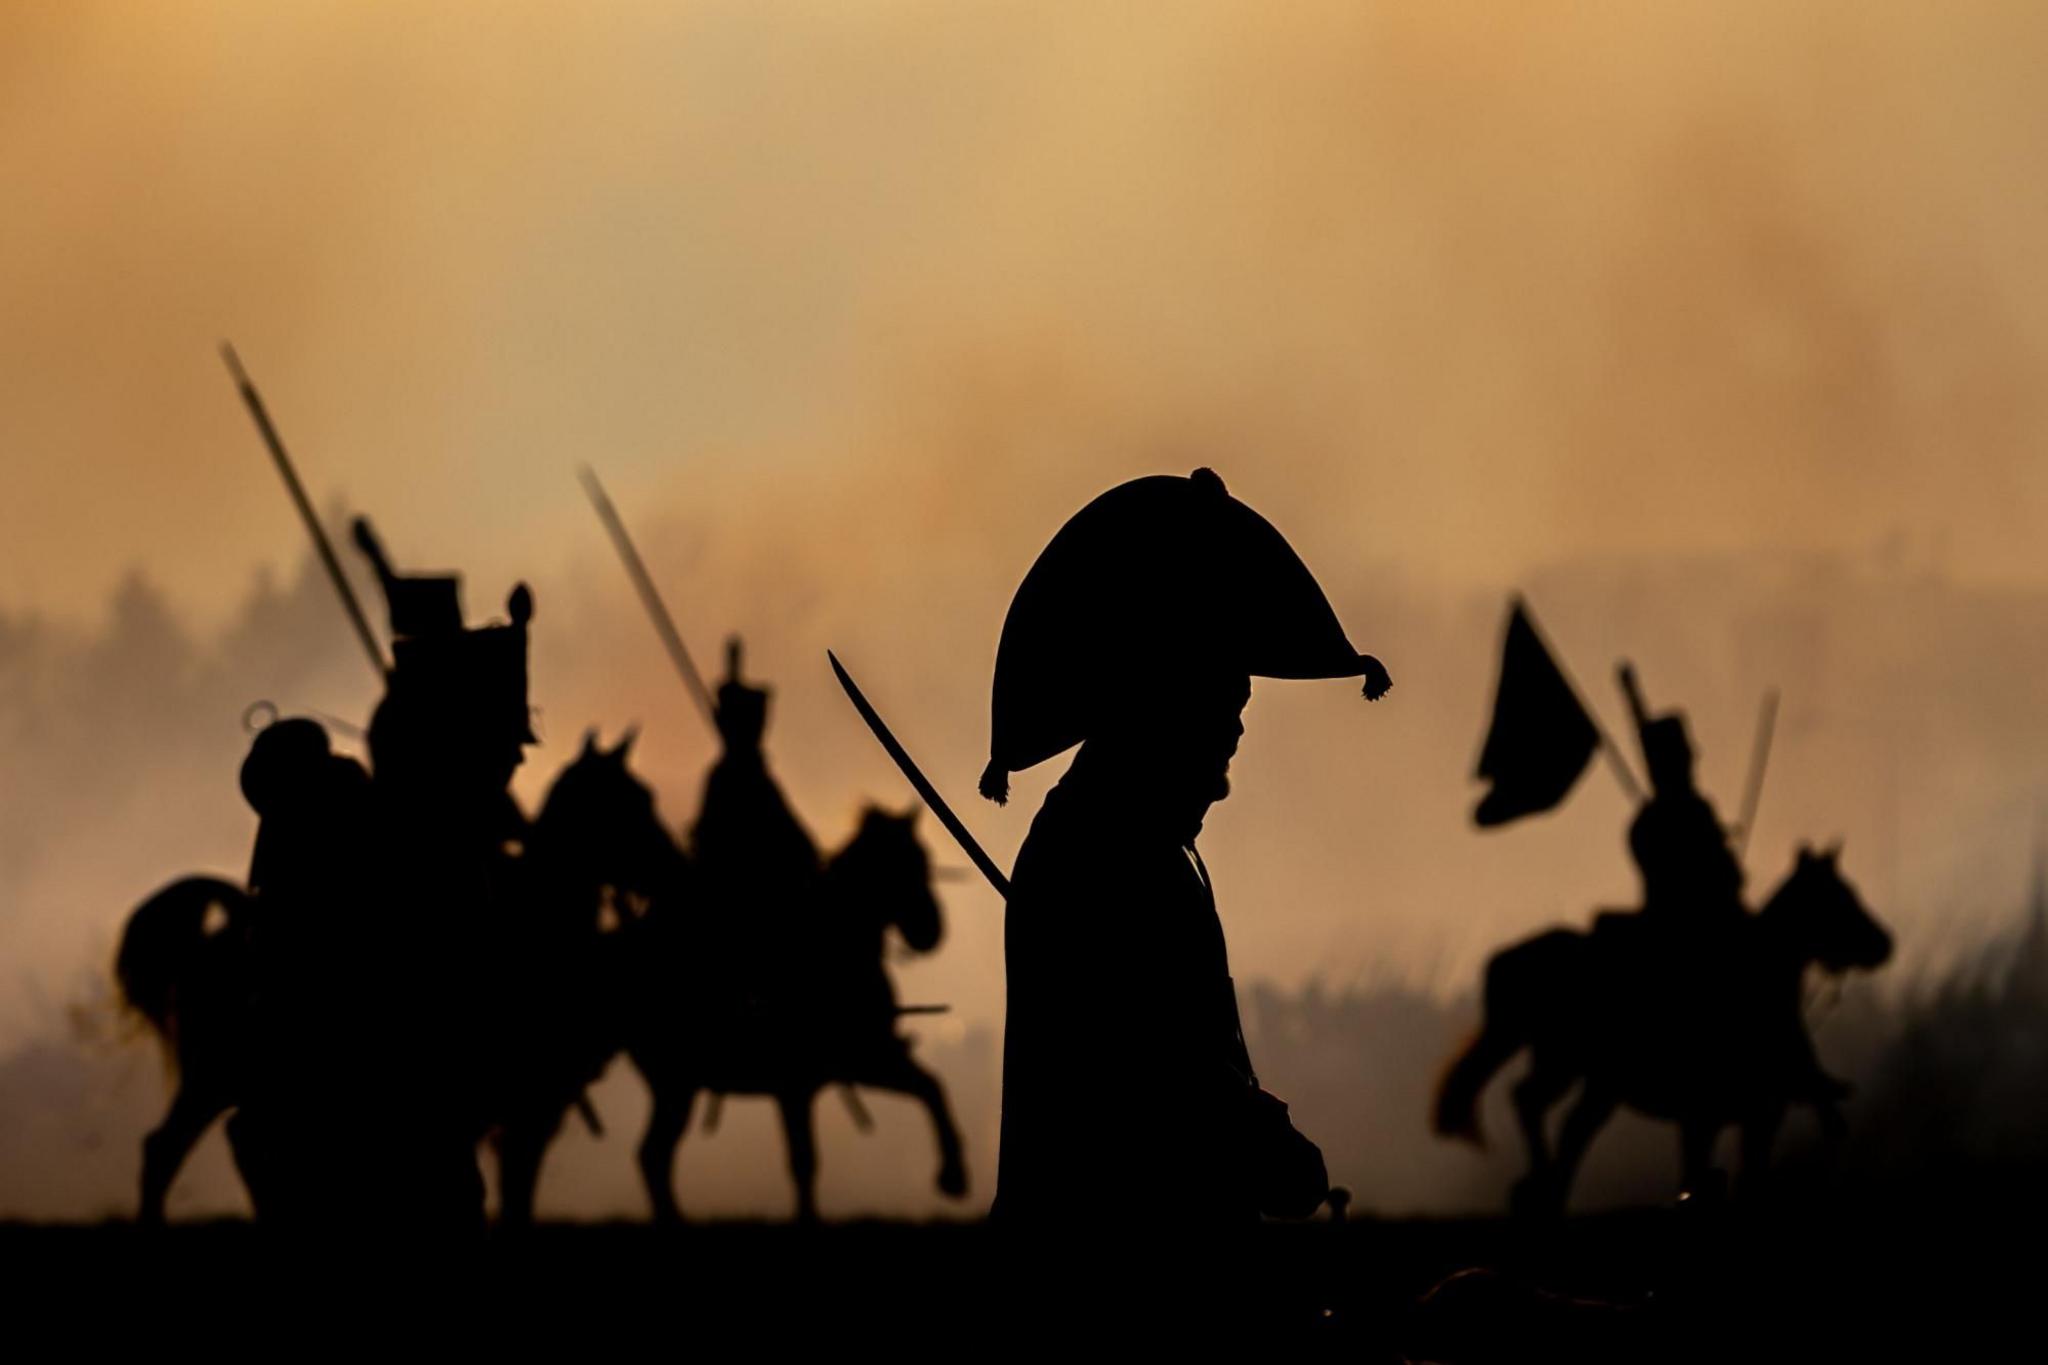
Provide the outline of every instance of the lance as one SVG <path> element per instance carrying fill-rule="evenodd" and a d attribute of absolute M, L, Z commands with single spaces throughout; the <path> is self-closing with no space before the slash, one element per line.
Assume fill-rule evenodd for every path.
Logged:
<path fill-rule="evenodd" d="M 1736 854 L 1739 860 L 1745 853 L 1757 814 L 1763 782 L 1772 745 L 1779 698 L 1778 690 L 1772 687 L 1762 698 L 1737 836 Z"/>
<path fill-rule="evenodd" d="M 257 391 L 230 343 L 222 342 L 221 353 L 322 562 L 363 647 L 381 680 L 390 671 L 381 647 L 299 479 L 295 469 Z"/>
<path fill-rule="evenodd" d="M 579 470 L 579 479 L 616 550 L 675 667 L 707 722 L 716 728 L 716 706 L 628 532 L 593 469 L 586 465 Z"/>
<path fill-rule="evenodd" d="M 928 780 L 877 713 L 833 652 L 828 650 L 828 659 L 840 684 L 856 710 L 906 779 L 1000 896 L 1007 902 L 1010 891 L 1010 882 Z"/>

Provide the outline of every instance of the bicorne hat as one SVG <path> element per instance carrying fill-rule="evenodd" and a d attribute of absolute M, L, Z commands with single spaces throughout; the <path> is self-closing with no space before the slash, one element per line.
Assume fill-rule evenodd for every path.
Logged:
<path fill-rule="evenodd" d="M 1069 520 L 1042 551 L 1015 595 L 1002 629 L 993 682 L 991 757 L 980 783 L 981 794 L 1000 803 L 1007 798 L 1008 774 L 1034 766 L 1089 738 L 1104 716 L 1201 671 L 1297 680 L 1364 676 L 1367 699 L 1377 699 L 1389 686 L 1383 667 L 1351 646 L 1322 588 L 1278 529 L 1230 494 L 1213 470 L 1199 469 L 1189 476 L 1150 476 L 1124 483 L 1100 495 Z"/>

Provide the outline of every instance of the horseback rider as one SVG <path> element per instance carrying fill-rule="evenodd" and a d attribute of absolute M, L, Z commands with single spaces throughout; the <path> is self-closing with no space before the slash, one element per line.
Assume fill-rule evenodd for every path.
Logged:
<path fill-rule="evenodd" d="M 450 576 L 398 576 L 363 520 L 354 537 L 376 568 L 389 608 L 395 661 L 367 733 L 372 772 L 358 787 L 360 819 L 308 825 L 302 838 L 259 837 L 256 875 L 264 895 L 265 919 L 294 950 L 266 954 L 261 1050 L 249 1097 L 232 1130 L 238 1157 L 266 1210 L 290 1220 L 359 1221 L 396 1214 L 414 1223 L 458 1228 L 482 1221 L 483 1186 L 476 1163 L 490 1029 L 499 1013 L 488 993 L 501 987 L 490 958 L 492 910 L 509 865 L 508 845 L 526 828 L 508 785 L 526 745 L 533 742 L 526 699 L 527 628 L 532 596 L 522 584 L 510 595 L 510 624 L 464 629 L 457 579 Z M 300 770 L 327 772 L 335 788 L 338 769 L 311 766 L 311 737 L 281 721 L 274 745 L 304 749 Z"/>
<path fill-rule="evenodd" d="M 820 888 L 821 860 L 816 844 L 794 812 L 768 766 L 763 744 L 772 691 L 742 680 L 742 642 L 736 636 L 727 642 L 727 674 L 716 694 L 716 721 L 722 745 L 721 755 L 706 777 L 698 815 L 688 837 L 704 902 L 711 910 L 709 927 L 720 972 L 735 972 L 741 992 L 755 1001 L 789 986 L 776 969 L 789 966 L 790 930 L 797 930 L 799 945 L 805 941 L 803 919 L 815 906 Z"/>
<path fill-rule="evenodd" d="M 292 899 L 334 888 L 331 870 L 318 869 L 324 852 L 359 835 L 368 799 L 369 776 L 355 759 L 333 752 L 329 736 L 319 722 L 305 717 L 280 718 L 258 732 L 238 776 L 244 798 L 259 818 L 247 888 L 252 895 Z"/>
<path fill-rule="evenodd" d="M 1650 778 L 1651 795 L 1630 823 L 1627 841 L 1643 882 L 1642 923 L 1665 931 L 1651 938 L 1664 969 L 1641 978 L 1639 990 L 1660 994 L 1683 1012 L 1717 996 L 1730 960 L 1740 955 L 1739 935 L 1728 933 L 1750 918 L 1743 899 L 1746 874 L 1729 841 L 1727 828 L 1694 780 L 1695 755 L 1682 712 L 1650 716 L 1632 665 L 1623 663 L 1619 670 Z M 1851 1086 L 1822 1067 L 1795 1002 L 1781 1020 L 1789 1072 L 1799 1076 L 1798 1094 L 1818 1107 L 1824 1130 L 1837 1131 L 1843 1121 L 1834 1106 L 1851 1093 Z M 1673 972 L 1672 951 L 1682 954 L 1686 965 Z M 1702 1042 L 1703 1052 L 1717 1052 L 1718 1042 Z"/>
<path fill-rule="evenodd" d="M 355 759 L 334 753 L 326 730 L 311 718 L 286 716 L 260 729 L 240 770 L 241 793 L 259 819 L 247 887 L 259 910 L 251 929 L 250 1092 L 231 1127 L 235 1154 L 260 1217 L 291 1219 L 311 1208 L 307 1173 L 327 1163 L 310 1155 L 324 1124 L 325 1090 L 334 1082 L 334 1069 L 321 1063 L 341 1050 L 347 974 L 335 965 L 353 959 L 363 944 L 359 912 L 371 889 L 358 853 L 371 835 L 369 776 Z"/>
<path fill-rule="evenodd" d="M 1143 477 L 1108 491 L 1075 515 L 1044 550 L 1018 590 L 1004 625 L 994 674 L 991 758 L 980 791 L 998 803 L 1007 799 L 1008 775 L 1080 744 L 1078 755 L 1044 802 L 1016 859 L 1006 921 L 1008 999 L 998 1191 L 991 1216 L 1013 1226 L 1052 1227 L 1137 1207 L 1147 1190 L 1172 1190 L 1171 1221 L 1209 1227 L 1312 1212 L 1328 1190 L 1321 1152 L 1291 1125 L 1285 1104 L 1257 1085 L 1243 1038 L 1213 887 L 1194 843 L 1211 804 L 1225 796 L 1252 675 L 1288 678 L 1364 677 L 1368 699 L 1391 685 L 1379 662 L 1352 649 L 1319 585 L 1279 533 L 1203 469 L 1188 477 Z"/>
<path fill-rule="evenodd" d="M 1644 915 L 1652 922 L 1682 929 L 1721 928 L 1745 914 L 1742 897 L 1745 874 L 1729 843 L 1727 828 L 1695 782 L 1695 756 L 1682 712 L 1652 716 L 1645 705 L 1633 667 L 1625 662 L 1619 669 L 1650 778 L 1651 794 L 1629 824 L 1628 846 L 1642 878 Z"/>
<path fill-rule="evenodd" d="M 528 702 L 527 649 L 533 597 L 523 583 L 508 598 L 509 623 L 466 629 L 460 598 L 460 579 L 452 575 L 401 575 L 394 571 L 366 518 L 356 520 L 354 538 L 376 570 L 388 604 L 394 657 L 385 695 L 372 715 L 368 739 L 372 772 L 382 795 L 400 806 L 428 815 L 442 829 L 455 820 L 494 849 L 519 839 L 526 822 L 508 788 L 528 746 L 536 743 Z"/>

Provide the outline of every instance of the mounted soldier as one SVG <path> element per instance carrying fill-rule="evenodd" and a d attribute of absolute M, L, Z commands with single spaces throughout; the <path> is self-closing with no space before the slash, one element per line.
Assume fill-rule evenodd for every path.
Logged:
<path fill-rule="evenodd" d="M 333 887 L 332 869 L 317 868 L 324 855 L 336 848 L 353 846 L 362 833 L 369 796 L 369 776 L 357 760 L 334 752 L 327 732 L 319 722 L 305 717 L 278 718 L 258 731 L 238 776 L 241 793 L 259 819 L 247 888 L 251 894 L 293 899 Z"/>
<path fill-rule="evenodd" d="M 230 346 L 222 356 L 384 692 L 368 730 L 371 772 L 367 783 L 321 758 L 325 737 L 293 724 L 266 746 L 297 764 L 273 814 L 271 784 L 259 780 L 249 792 L 265 819 L 253 873 L 263 898 L 260 920 L 285 971 L 269 972 L 244 1101 L 229 1134 L 261 1211 L 296 1221 L 368 1225 L 393 1215 L 416 1226 L 474 1227 L 482 1220 L 482 1183 L 474 1154 L 489 1077 L 481 1074 L 495 962 L 478 960 L 493 903 L 503 899 L 511 849 L 526 827 L 508 785 L 533 737 L 527 704 L 527 639 L 533 599 L 523 583 L 509 596 L 509 623 L 466 630 L 454 576 L 400 576 L 365 521 L 355 523 L 354 540 L 374 565 L 389 608 L 395 659 L 388 661 L 259 394 Z M 348 818 L 318 818 L 327 799 Z M 393 1108 L 407 1116 L 398 1130 L 384 1118 Z"/>
<path fill-rule="evenodd" d="M 1652 791 L 1633 819 L 1628 832 L 1628 846 L 1642 878 L 1644 915 L 1655 923 L 1682 930 L 1724 927 L 1743 916 L 1744 871 L 1729 844 L 1728 833 L 1714 808 L 1696 786 L 1694 752 L 1682 712 L 1651 716 L 1631 665 L 1624 663 L 1618 672 L 1636 727 Z"/>
<path fill-rule="evenodd" d="M 1365 697 L 1376 700 L 1391 686 L 1383 667 L 1351 647 L 1319 585 L 1283 537 L 1204 468 L 1187 477 L 1146 477 L 1109 490 L 1075 515 L 1044 550 L 1017 591 L 1002 632 L 993 687 L 991 760 L 980 783 L 983 795 L 1004 802 L 1010 774 L 1080 745 L 1073 763 L 1047 797 L 1016 860 L 1006 923 L 1008 1000 L 998 1192 L 991 1217 L 1014 1226 L 1065 1226 L 1152 1204 L 1151 1190 L 1170 1190 L 1170 1220 L 1211 1227 L 1313 1212 L 1328 1190 L 1321 1152 L 1289 1123 L 1286 1105 L 1257 1085 L 1245 1046 L 1212 884 L 1194 844 L 1211 803 L 1224 798 L 1252 678 L 1365 678 Z"/>
<path fill-rule="evenodd" d="M 525 823 L 507 785 L 532 737 L 526 702 L 526 655 L 532 596 L 522 584 L 510 595 L 510 623 L 465 629 L 455 577 L 398 575 L 366 521 L 357 521 L 354 539 L 375 567 L 387 600 L 395 658 L 369 728 L 370 774 L 326 753 L 325 735 L 304 721 L 280 721 L 257 747 L 291 757 L 295 781 L 266 780 L 283 758 L 251 763 L 251 800 L 265 816 L 254 874 L 263 897 L 261 1042 L 246 1106 L 230 1129 L 261 1211 L 291 1221 L 352 1222 L 386 1215 L 441 1228 L 481 1223 L 482 1185 L 476 1160 L 501 963 L 493 959 L 492 913 Z M 306 819 L 324 800 L 347 818 Z M 395 1130 L 387 1116 L 396 1109 L 407 1119 Z"/>
<path fill-rule="evenodd" d="M 378 850 L 392 916 L 385 928 L 387 947 L 369 970 L 394 1002 L 371 1043 L 379 1110 L 393 1104 L 412 1116 L 411 1132 L 380 1150 L 399 1198 L 431 1223 L 481 1222 L 483 1190 L 475 1150 L 505 1058 L 499 1037 L 515 976 L 502 918 L 517 845 L 528 826 L 508 786 L 534 737 L 528 702 L 528 629 L 533 613 L 532 593 L 521 583 L 507 597 L 508 621 L 467 628 L 456 576 L 396 574 L 367 521 L 357 520 L 353 538 L 376 570 L 389 610 L 394 659 L 387 688 L 367 733 L 380 818 Z"/>
<path fill-rule="evenodd" d="M 402 575 L 394 571 L 367 519 L 356 520 L 353 538 L 375 569 L 388 604 L 394 658 L 385 695 L 373 714 L 368 735 L 372 772 L 383 797 L 402 808 L 430 816 L 439 828 L 477 837 L 493 849 L 517 841 L 526 823 L 508 788 L 528 746 L 536 743 L 528 701 L 527 653 L 533 596 L 522 583 L 508 597 L 509 622 L 466 629 L 460 598 L 460 579 L 452 575 Z"/>
<path fill-rule="evenodd" d="M 375 900 L 365 858 L 375 827 L 369 776 L 355 759 L 334 753 L 326 729 L 310 718 L 285 716 L 259 730 L 239 773 L 242 794 L 259 819 L 247 887 L 251 898 L 249 994 L 247 1013 L 248 1092 L 230 1129 L 238 1162 L 260 1217 L 290 1221 L 316 1208 L 316 1181 L 326 1178 L 341 1157 L 326 1141 L 333 1089 L 346 1066 L 354 968 L 375 931 L 365 920 L 365 908 Z"/>
<path fill-rule="evenodd" d="M 698 817 L 688 836 L 721 972 L 736 972 L 741 991 L 757 1006 L 763 996 L 791 993 L 786 969 L 802 966 L 788 959 L 792 942 L 803 947 L 817 926 L 808 922 L 819 897 L 822 862 L 816 845 L 790 805 L 769 768 L 763 746 L 772 690 L 749 684 L 742 677 L 742 643 L 736 636 L 727 643 L 727 675 L 718 689 L 715 720 L 723 749 L 705 781 Z"/>

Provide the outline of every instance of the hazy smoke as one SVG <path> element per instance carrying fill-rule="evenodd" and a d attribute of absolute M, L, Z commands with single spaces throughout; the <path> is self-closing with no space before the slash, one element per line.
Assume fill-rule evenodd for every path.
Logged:
<path fill-rule="evenodd" d="M 210 350 L 223 333 L 240 341 L 314 487 L 373 509 L 401 561 L 469 570 L 472 614 L 494 613 L 518 576 L 538 590 L 534 681 L 546 738 L 521 785 L 529 800 L 588 724 L 647 723 L 639 755 L 680 823 L 711 751 L 630 604 L 568 475 L 585 458 L 604 470 L 702 657 L 733 629 L 781 692 L 772 749 L 802 811 L 832 841 L 863 795 L 908 800 L 821 668 L 836 646 L 936 778 L 963 803 L 982 764 L 988 670 L 1007 596 L 1059 519 L 1120 477 L 1208 464 L 1294 538 L 1398 690 L 1372 709 L 1342 686 L 1261 685 L 1232 799 L 1207 835 L 1241 980 L 1459 994 L 1494 943 L 1632 896 L 1617 793 L 1598 770 L 1559 816 L 1479 840 L 1463 824 L 1505 591 L 1520 586 L 1610 721 L 1612 660 L 1633 656 L 1656 703 L 1690 708 L 1708 786 L 1733 816 L 1759 690 L 1779 685 L 1786 702 L 1750 866 L 1767 885 L 1800 838 L 1848 837 L 1847 866 L 1924 971 L 1986 936 L 2023 881 L 2048 726 L 2033 695 L 2048 649 L 2036 531 L 2048 508 L 2038 370 L 2048 327 L 2039 6 L 1978 0 L 1924 15 L 1845 4 L 1555 7 L 1181 4 L 1169 25 L 1128 11 L 1017 5 L 641 5 L 567 23 L 558 4 L 505 4 L 483 28 L 458 5 L 295 11 L 229 0 L 152 10 L 17 6 L 0 15 L 0 170 L 18 190 L 0 235 L 0 961 L 0 1041 L 37 1047 L 108 954 L 124 907 L 171 874 L 242 866 L 251 824 L 233 788 L 242 707 L 258 697 L 360 719 L 372 686 L 321 583 L 296 569 L 250 594 L 250 566 L 299 564 L 294 527 Z M 997 906 L 956 886 L 947 949 L 904 972 L 906 995 L 955 1004 L 929 1046 L 964 1049 L 1002 1013 Z M 1006 859 L 1050 773 L 1028 774 L 1010 810 L 969 815 Z"/>

